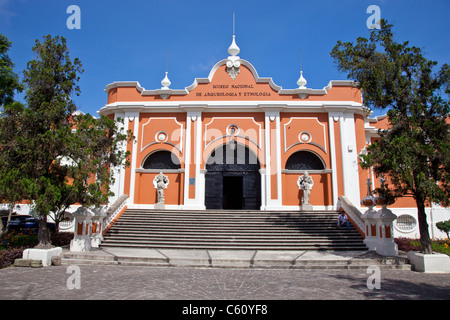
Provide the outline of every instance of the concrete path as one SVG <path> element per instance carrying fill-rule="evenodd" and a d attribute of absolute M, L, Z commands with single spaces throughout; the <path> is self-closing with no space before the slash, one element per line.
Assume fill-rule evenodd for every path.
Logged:
<path fill-rule="evenodd" d="M 181 316 L 181 307 L 190 305 L 187 299 L 196 305 L 216 305 L 217 301 L 232 300 L 236 304 L 270 304 L 270 300 L 403 300 L 450 299 L 450 274 L 427 274 L 404 270 L 382 270 L 377 273 L 368 272 L 368 270 L 302 269 L 221 268 L 163 267 L 119 265 L 72 265 L 70 266 L 52 266 L 41 268 L 27 268 L 11 267 L 0 270 L 0 300 L 182 300 L 175 306 L 156 303 L 144 304 L 151 312 L 164 311 L 169 319 L 175 319 L 177 315 Z M 120 310 L 114 304 L 102 309 Z M 159 310 L 164 306 L 168 310 Z M 299 303 L 290 306 L 298 307 Z"/>

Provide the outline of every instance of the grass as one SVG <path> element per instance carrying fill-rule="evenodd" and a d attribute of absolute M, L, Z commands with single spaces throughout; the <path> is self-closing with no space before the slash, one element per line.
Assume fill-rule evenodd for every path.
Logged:
<path fill-rule="evenodd" d="M 395 241 L 397 243 L 398 247 L 399 250 L 407 252 L 410 251 L 420 251 L 421 247 L 420 240 L 418 239 L 400 238 L 396 238 Z M 432 249 L 434 252 L 443 253 L 449 255 L 450 255 L 450 239 L 445 239 L 447 240 L 432 240 Z"/>

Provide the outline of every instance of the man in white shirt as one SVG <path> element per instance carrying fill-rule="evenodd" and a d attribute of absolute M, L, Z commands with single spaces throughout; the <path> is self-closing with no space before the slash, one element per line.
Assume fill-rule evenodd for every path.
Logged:
<path fill-rule="evenodd" d="M 337 227 L 339 228 L 344 224 L 346 224 L 348 230 L 350 230 L 350 224 L 347 216 L 344 210 L 340 210 L 340 213 L 337 220 Z"/>

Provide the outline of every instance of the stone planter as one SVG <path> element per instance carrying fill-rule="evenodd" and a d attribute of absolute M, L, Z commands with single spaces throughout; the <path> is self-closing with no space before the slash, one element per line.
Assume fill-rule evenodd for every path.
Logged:
<path fill-rule="evenodd" d="M 409 259 L 414 271 L 422 272 L 427 273 L 450 273 L 450 257 L 445 254 L 436 253 L 432 254 L 425 254 L 415 251 L 411 251 L 407 253 L 408 260 Z"/>
<path fill-rule="evenodd" d="M 60 247 L 54 247 L 56 248 L 46 249 L 35 249 L 33 248 L 24 250 L 23 255 L 23 259 L 28 260 L 38 260 L 42 261 L 42 265 L 45 266 L 50 266 L 52 262 L 52 258 L 56 256 L 58 256 L 62 254 L 62 248 Z"/>

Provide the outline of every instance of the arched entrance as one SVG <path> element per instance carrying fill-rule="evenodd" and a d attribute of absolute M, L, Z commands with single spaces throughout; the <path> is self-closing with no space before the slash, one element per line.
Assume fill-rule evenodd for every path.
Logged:
<path fill-rule="evenodd" d="M 245 146 L 232 142 L 219 147 L 212 152 L 206 164 L 205 185 L 205 203 L 206 209 L 232 209 L 259 210 L 261 205 L 261 177 L 259 172 L 260 164 L 255 154 Z"/>

